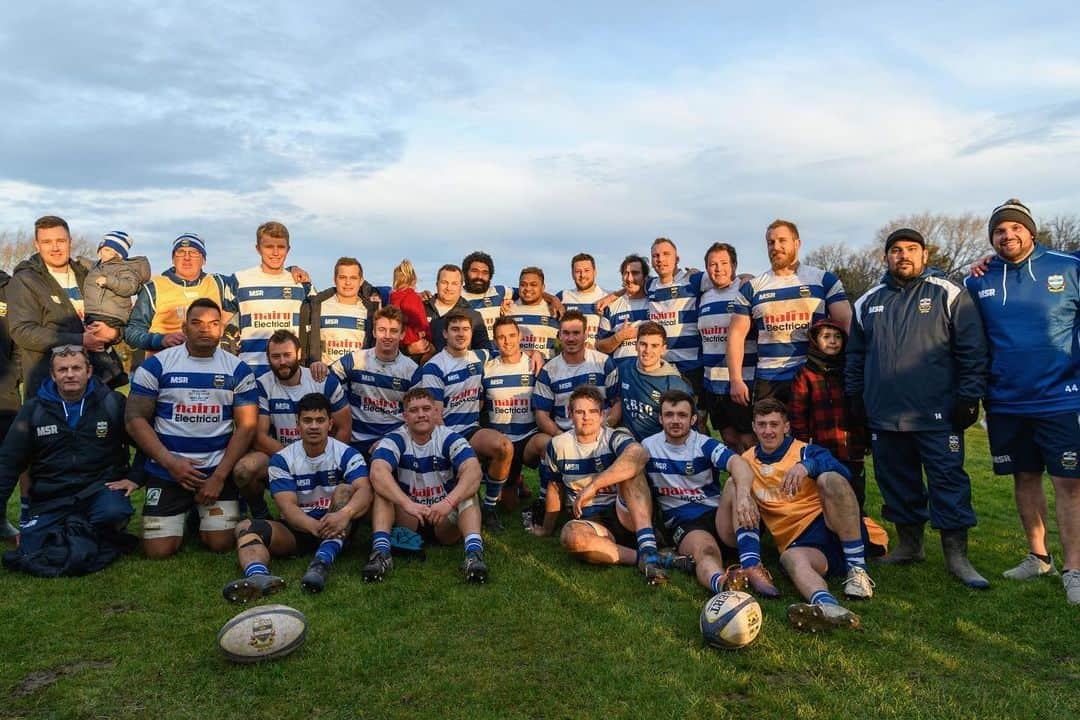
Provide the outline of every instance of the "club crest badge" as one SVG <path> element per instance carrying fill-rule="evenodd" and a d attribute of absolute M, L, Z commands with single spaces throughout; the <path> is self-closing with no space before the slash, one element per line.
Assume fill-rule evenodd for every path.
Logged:
<path fill-rule="evenodd" d="M 921 314 L 928 314 L 932 307 L 932 302 L 930 298 L 920 298 L 918 305 L 918 309 Z"/>
<path fill-rule="evenodd" d="M 950 452 L 955 453 L 960 453 L 960 437 L 954 434 L 948 436 L 948 448 Z"/>
<path fill-rule="evenodd" d="M 1050 275 L 1047 280 L 1047 287 L 1049 292 L 1062 292 L 1065 287 L 1065 280 L 1063 276 L 1059 274 Z"/>
<path fill-rule="evenodd" d="M 804 285 L 799 287 L 799 296 L 802 298 L 807 298 L 811 296 L 811 290 L 809 286 Z"/>
<path fill-rule="evenodd" d="M 291 300 L 293 296 L 292 293 L 292 288 L 288 287 L 284 287 L 282 290 L 282 295 L 283 299 L 287 300 Z"/>
<path fill-rule="evenodd" d="M 213 386 L 218 389 L 221 389 L 225 387 L 225 379 L 224 375 L 218 374 L 213 377 Z"/>
<path fill-rule="evenodd" d="M 96 425 L 96 437 L 99 439 L 103 439 L 107 436 L 108 432 L 108 423 L 105 421 L 99 421 Z"/>

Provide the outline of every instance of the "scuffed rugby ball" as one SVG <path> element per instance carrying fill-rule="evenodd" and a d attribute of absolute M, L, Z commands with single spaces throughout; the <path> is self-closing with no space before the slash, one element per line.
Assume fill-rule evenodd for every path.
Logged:
<path fill-rule="evenodd" d="M 715 647 L 727 649 L 736 649 L 744 647 L 752 643 L 760 631 L 763 617 L 760 605 L 751 595 L 740 591 L 725 591 L 715 595 L 706 602 L 700 615 L 700 628 L 707 643 Z"/>
<path fill-rule="evenodd" d="M 301 646 L 306 638 L 307 621 L 302 613 L 290 607 L 278 604 L 270 604 L 247 609 L 229 620 L 218 633 L 217 644 L 220 651 L 230 660 L 237 663 L 251 663 L 285 656 Z"/>

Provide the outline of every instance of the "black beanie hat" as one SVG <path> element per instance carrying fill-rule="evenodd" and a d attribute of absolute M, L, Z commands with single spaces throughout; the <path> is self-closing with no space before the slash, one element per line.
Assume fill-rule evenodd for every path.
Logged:
<path fill-rule="evenodd" d="M 922 246 L 925 250 L 926 244 L 925 239 L 917 230 L 910 228 L 900 228 L 891 233 L 887 238 L 885 244 L 885 252 L 887 253 L 891 246 L 898 241 L 905 240 L 915 242 Z"/>
<path fill-rule="evenodd" d="M 1019 223 L 1028 229 L 1034 239 L 1037 234 L 1036 224 L 1029 209 L 1019 199 L 1011 198 L 1001 205 L 994 209 L 990 218 L 988 230 L 991 241 L 996 227 L 1003 222 L 1010 221 Z"/>

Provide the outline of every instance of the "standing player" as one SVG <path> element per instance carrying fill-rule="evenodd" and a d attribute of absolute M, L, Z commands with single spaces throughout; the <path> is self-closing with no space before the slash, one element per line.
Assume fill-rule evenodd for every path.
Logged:
<path fill-rule="evenodd" d="M 571 263 L 572 278 L 575 285 L 575 289 L 559 291 L 556 295 L 566 310 L 576 309 L 586 317 L 586 346 L 595 349 L 601 314 L 597 313 L 596 305 L 607 293 L 595 284 L 596 274 L 595 259 L 589 253 L 579 253 L 572 258 Z"/>
<path fill-rule="evenodd" d="M 437 424 L 438 411 L 434 397 L 427 389 L 417 387 L 405 394 L 405 425 L 386 436 L 376 448 L 372 456 L 371 481 L 376 494 L 372 515 L 372 552 L 363 571 L 364 582 L 381 581 L 392 568 L 390 531 L 394 523 L 414 531 L 421 530 L 427 537 L 445 545 L 453 544 L 464 537 L 465 556 L 460 569 L 469 583 L 486 583 L 488 573 L 480 531 L 481 521 L 475 499 L 482 475 L 479 463 L 467 440 L 444 425 Z"/>
<path fill-rule="evenodd" d="M 404 319 L 400 308 L 385 305 L 375 312 L 373 319 L 375 342 L 374 347 L 346 355 L 332 365 L 331 370 L 342 383 L 352 414 L 352 436 L 350 444 L 368 459 L 375 443 L 385 435 L 399 427 L 403 421 L 403 396 L 412 387 L 417 365 L 400 350 Z"/>
<path fill-rule="evenodd" d="M 372 495 L 367 468 L 361 455 L 344 443 L 329 437 L 331 422 L 331 404 L 322 393 L 311 393 L 302 397 L 296 405 L 300 439 L 274 454 L 270 461 L 270 480 L 273 497 L 281 511 L 284 522 L 257 519 L 241 521 L 236 527 L 238 561 L 245 576 L 224 586 L 223 596 L 231 602 L 247 602 L 276 592 L 284 587 L 284 579 L 269 574 L 270 555 L 287 556 L 315 551 L 315 556 L 301 580 L 302 589 L 314 593 L 323 591 L 331 566 L 349 535 L 353 520 L 364 515 L 370 507 Z"/>
<path fill-rule="evenodd" d="M 730 377 L 727 362 L 728 334 L 740 286 L 736 276 L 737 254 L 734 247 L 726 243 L 714 243 L 705 254 L 705 268 L 712 286 L 703 293 L 699 301 L 697 324 L 701 339 L 705 397 L 703 404 L 713 429 L 720 433 L 726 445 L 741 452 L 754 443 L 749 406 L 731 401 L 730 393 Z M 742 376 L 748 387 L 752 385 L 757 361 L 755 334 L 751 332 L 744 341 L 743 349 Z"/>
<path fill-rule="evenodd" d="M 767 227 L 766 240 L 771 269 L 741 286 L 729 327 L 727 354 L 731 400 L 742 405 L 750 405 L 751 394 L 743 374 L 744 361 L 752 328 L 757 330 L 757 366 L 754 378 L 754 401 L 773 396 L 784 403 L 790 402 L 790 387 L 796 371 L 805 361 L 809 341 L 808 330 L 816 321 L 828 317 L 847 330 L 850 326 L 852 312 L 840 280 L 832 273 L 801 264 L 797 258 L 801 242 L 796 225 L 786 220 L 776 220 Z"/>
<path fill-rule="evenodd" d="M 468 315 L 473 325 L 471 347 L 475 350 L 490 350 L 491 346 L 484 318 L 480 313 L 471 307 L 469 302 L 462 295 L 462 272 L 457 266 L 450 264 L 442 266 L 437 273 L 436 293 L 424 302 L 424 310 L 428 320 L 431 333 L 431 338 L 436 350 L 442 350 L 445 345 L 445 317 L 453 310 L 463 311 Z"/>
<path fill-rule="evenodd" d="M 604 398 L 595 386 L 582 386 L 573 391 L 569 399 L 573 429 L 552 437 L 540 469 L 542 486 L 557 484 L 546 493 L 545 512 L 542 523 L 532 527 L 533 534 L 542 537 L 553 533 L 562 502 L 562 489 L 572 509 L 573 519 L 564 524 L 559 543 L 572 555 L 587 563 L 606 565 L 636 565 L 649 584 L 662 584 L 668 580 L 661 562 L 652 525 L 652 504 L 644 471 L 648 457 L 644 449 L 623 430 L 610 428 L 602 423 Z"/>
<path fill-rule="evenodd" d="M 553 437 L 571 428 L 572 422 L 569 412 L 568 401 L 574 389 L 586 384 L 599 388 L 606 409 L 605 422 L 612 427 L 618 426 L 621 419 L 621 406 L 619 402 L 618 372 L 613 361 L 603 353 L 585 347 L 585 318 L 579 311 L 567 311 L 559 322 L 559 341 L 563 351 L 548 361 L 538 375 L 533 395 L 533 404 L 537 425 L 541 432 Z"/>
<path fill-rule="evenodd" d="M 662 326 L 652 321 L 646 321 L 637 327 L 637 363 L 625 363 L 618 367 L 622 420 L 635 439 L 639 441 L 660 431 L 660 399 L 667 391 L 680 390 L 688 393 L 692 392 L 690 386 L 672 365 L 663 359 L 666 352 L 666 334 Z"/>
<path fill-rule="evenodd" d="M 285 329 L 300 335 L 302 303 L 314 292 L 310 282 L 297 283 L 285 268 L 285 262 L 290 249 L 289 231 L 282 223 L 271 221 L 258 227 L 256 247 L 261 259 L 260 265 L 236 273 L 229 278 L 229 285 L 238 307 L 237 323 L 240 329 L 240 359 L 247 363 L 257 378 L 267 371 L 266 358 L 267 341 L 276 329 Z M 326 369 L 314 367 L 316 377 L 323 377 Z"/>
<path fill-rule="evenodd" d="M 460 268 L 464 284 L 463 298 L 472 310 L 476 311 L 482 317 L 485 330 L 483 334 L 474 333 L 474 344 L 474 348 L 494 349 L 492 330 L 495 319 L 503 314 L 503 308 L 519 299 L 519 288 L 491 284 L 494 273 L 493 261 L 490 255 L 481 251 L 474 251 L 465 257 Z M 549 304 L 549 315 L 560 317 L 564 308 L 559 300 L 546 292 L 542 292 L 543 300 Z M 437 338 L 441 337 L 440 332 L 433 327 L 433 333 Z"/>
<path fill-rule="evenodd" d="M 428 390 L 434 398 L 437 416 L 447 429 L 466 438 L 474 452 L 488 466 L 484 476 L 485 497 L 498 497 L 507 479 L 513 457 L 513 443 L 502 433 L 491 428 L 479 428 L 483 369 L 493 354 L 486 350 L 471 350 L 472 324 L 469 315 L 459 310 L 453 310 L 445 318 L 445 334 L 446 347 L 420 369 L 415 384 Z M 497 531 L 502 529 L 502 523 L 493 504 L 482 509 L 484 526 Z"/>
<path fill-rule="evenodd" d="M 348 443 L 351 437 L 351 413 L 337 377 L 329 374 L 323 381 L 315 381 L 309 368 L 301 367 L 299 355 L 300 340 L 289 330 L 277 330 L 268 340 L 266 356 L 271 370 L 257 378 L 259 397 L 259 415 L 252 449 L 237 462 L 233 472 L 234 479 L 242 496 L 248 501 L 253 517 L 268 517 L 264 496 L 267 480 L 270 457 L 301 437 L 301 430 L 298 423 L 297 402 L 310 393 L 317 393 L 326 397 L 330 403 L 334 437 L 340 441 Z"/>
<path fill-rule="evenodd" d="M 515 322 L 511 317 L 504 316 L 495 320 L 493 331 L 499 355 L 487 361 L 484 366 L 482 383 L 487 414 L 487 427 L 500 432 L 510 440 L 514 449 L 508 479 L 518 485 L 518 493 L 523 497 L 520 473 L 523 466 L 537 467 L 551 436 L 538 432 L 532 408 L 532 396 L 535 378 L 530 359 L 520 349 L 520 333 Z M 486 490 L 484 500 L 485 512 L 493 511 L 499 498 Z"/>
<path fill-rule="evenodd" d="M 222 552 L 232 548 L 239 509 L 237 489 L 231 478 L 232 468 L 250 446 L 257 422 L 258 391 L 251 368 L 219 347 L 222 330 L 222 309 L 213 300 L 198 298 L 188 307 L 184 326 L 185 344 L 166 349 L 148 359 L 135 373 L 125 412 L 126 431 L 146 455 L 147 487 L 143 513 L 143 548 L 149 558 L 163 558 L 175 554 L 182 544 L 187 512 L 197 504 L 200 518 L 200 540 L 213 551 Z"/>
<path fill-rule="evenodd" d="M 652 265 L 657 274 L 647 287 L 649 303 L 649 319 L 664 326 L 667 336 L 668 351 L 665 359 L 674 364 L 691 385 L 698 403 L 703 399 L 703 374 L 701 354 L 701 340 L 697 326 L 699 297 L 709 284 L 709 278 L 702 272 L 678 268 L 679 258 L 674 242 L 666 238 L 657 238 L 651 246 Z"/>
<path fill-rule="evenodd" d="M 670 390 L 660 397 L 660 420 L 663 430 L 644 439 L 642 444 L 649 456 L 646 472 L 666 527 L 670 532 L 677 554 L 692 557 L 698 582 L 715 593 L 721 592 L 730 578 L 725 572 L 719 543 L 721 528 L 729 525 L 716 520 L 722 491 L 718 473 L 723 471 L 746 484 L 752 481 L 752 472 L 747 462 L 721 443 L 694 430 L 697 421 L 695 404 L 691 395 L 681 390 Z M 735 510 L 749 526 L 759 521 L 756 505 L 748 499 Z M 757 581 L 762 577 L 759 570 L 751 576 Z"/>
<path fill-rule="evenodd" d="M 300 328 L 300 336 L 305 365 L 321 362 L 328 366 L 347 354 L 367 348 L 373 344 L 372 327 L 372 316 L 379 304 L 369 299 L 376 290 L 364 280 L 362 265 L 353 257 L 340 257 L 334 265 L 334 287 L 312 296 L 308 302 L 302 305 Z"/>
<path fill-rule="evenodd" d="M 519 278 L 519 302 L 504 305 L 504 315 L 512 317 L 518 325 L 521 335 L 522 350 L 539 353 L 545 361 L 553 355 L 559 330 L 559 322 L 551 316 L 548 304 L 544 300 L 545 280 L 543 270 L 537 267 L 526 267 L 521 272 Z"/>
<path fill-rule="evenodd" d="M 602 313 L 597 334 L 596 349 L 610 356 L 617 365 L 636 360 L 636 326 L 649 319 L 649 303 L 645 289 L 649 279 L 649 269 L 647 261 L 639 255 L 629 255 L 621 262 L 620 269 L 624 293 L 618 296 L 609 295 L 597 304 Z"/>

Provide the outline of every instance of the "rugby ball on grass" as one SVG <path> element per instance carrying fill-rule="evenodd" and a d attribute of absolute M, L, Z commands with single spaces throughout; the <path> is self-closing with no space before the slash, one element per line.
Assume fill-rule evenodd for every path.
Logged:
<path fill-rule="evenodd" d="M 715 647 L 726 649 L 736 649 L 744 647 L 752 643 L 759 633 L 762 622 L 762 612 L 759 604 L 751 595 L 740 591 L 725 591 L 715 595 L 706 602 L 700 617 L 700 628 L 707 643 Z"/>
<path fill-rule="evenodd" d="M 230 660 L 237 663 L 251 663 L 285 656 L 301 646 L 306 638 L 306 618 L 302 613 L 290 607 L 278 604 L 270 604 L 247 609 L 229 620 L 218 633 L 217 644 L 220 651 Z"/>

